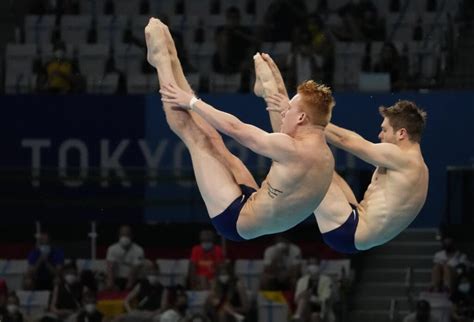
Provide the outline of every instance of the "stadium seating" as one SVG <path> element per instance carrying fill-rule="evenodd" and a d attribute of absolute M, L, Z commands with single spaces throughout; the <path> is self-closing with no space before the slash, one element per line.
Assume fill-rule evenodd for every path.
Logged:
<path fill-rule="evenodd" d="M 159 267 L 160 272 L 159 277 L 162 284 L 166 286 L 172 286 L 179 285 L 186 286 L 186 280 L 189 268 L 189 259 L 157 259 L 156 262 Z"/>
<path fill-rule="evenodd" d="M 49 305 L 50 295 L 50 291 L 25 291 L 19 290 L 15 292 L 19 299 L 21 311 L 25 313 L 28 317 L 36 318 L 41 317 L 47 310 Z"/>
<path fill-rule="evenodd" d="M 242 281 L 247 289 L 251 291 L 253 294 L 257 294 L 260 286 L 260 278 L 263 272 L 263 260 L 256 260 L 240 259 L 235 260 L 235 273 Z"/>
<path fill-rule="evenodd" d="M 5 279 L 6 282 L 9 289 L 13 290 L 20 289 L 22 285 L 22 280 L 24 275 L 27 271 L 28 267 L 28 263 L 27 260 L 0 260 L 0 278 Z"/>

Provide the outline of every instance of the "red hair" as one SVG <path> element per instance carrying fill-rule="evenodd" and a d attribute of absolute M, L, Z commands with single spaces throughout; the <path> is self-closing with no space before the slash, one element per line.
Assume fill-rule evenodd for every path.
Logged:
<path fill-rule="evenodd" d="M 325 127 L 330 121 L 332 113 L 332 110 L 335 104 L 331 89 L 323 84 L 319 84 L 312 80 L 308 80 L 300 84 L 297 89 L 297 93 L 301 96 L 303 103 L 302 108 L 306 113 L 311 124 Z"/>

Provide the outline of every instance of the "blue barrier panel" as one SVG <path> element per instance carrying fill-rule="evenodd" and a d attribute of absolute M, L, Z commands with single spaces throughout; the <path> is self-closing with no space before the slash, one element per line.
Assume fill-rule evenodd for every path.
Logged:
<path fill-rule="evenodd" d="M 192 171 L 188 153 L 176 136 L 168 129 L 158 95 L 141 96 L 1 96 L 2 116 L 0 120 L 0 142 L 3 152 L 0 161 L 0 170 L 23 167 L 31 170 L 31 177 L 16 184 L 0 184 L 0 192 L 12 202 L 0 204 L 3 210 L 16 211 L 14 202 L 37 198 L 52 199 L 73 198 L 83 203 L 75 207 L 29 211 L 21 211 L 15 220 L 30 220 L 36 218 L 62 219 L 61 213 L 68 212 L 68 219 L 81 220 L 93 218 L 122 221 L 207 221 L 207 216 L 198 192 L 192 178 Z M 474 92 L 439 92 L 427 94 L 412 93 L 371 95 L 355 93 L 343 93 L 336 95 L 337 104 L 333 114 L 333 123 L 355 131 L 370 140 L 376 142 L 382 119 L 378 113 L 378 105 L 391 105 L 399 99 L 411 99 L 428 112 L 427 128 L 422 143 L 423 154 L 430 169 L 430 185 L 427 203 L 415 222 L 415 226 L 437 226 L 445 208 L 446 165 L 471 165 L 474 160 L 474 145 L 470 128 L 474 117 Z M 263 101 L 250 95 L 214 95 L 202 97 L 208 102 L 239 117 L 243 121 L 270 131 L 270 125 Z M 268 169 L 270 161 L 258 156 L 230 140 L 226 139 L 231 151 L 241 158 L 250 169 L 260 171 Z M 95 197 L 109 198 L 118 202 L 130 199 L 145 200 L 145 204 L 111 208 L 101 206 L 81 207 Z M 335 151 L 338 168 L 372 170 L 373 167 L 340 151 Z M 157 168 L 162 178 L 160 182 L 152 181 L 144 185 L 142 181 L 134 179 L 134 168 L 148 168 L 148 174 L 153 175 L 153 169 Z M 50 174 L 62 177 L 53 184 L 47 179 Z M 174 175 L 189 176 L 179 182 L 173 179 Z M 192 201 L 184 205 L 178 201 L 184 197 Z M 66 166 L 80 169 L 60 170 Z M 32 169 L 40 165 L 42 169 Z"/>
<path fill-rule="evenodd" d="M 144 186 L 128 184 L 129 180 L 123 170 L 124 167 L 143 167 L 143 157 L 138 142 L 144 138 L 144 97 L 86 96 L 7 96 L 0 98 L 3 114 L 0 120 L 0 144 L 3 153 L 0 159 L 0 168 L 13 174 L 17 172 L 16 167 L 31 169 L 31 179 L 21 176 L 22 180 L 12 180 L 2 177 L 0 187 L 2 214 L 15 216 L 4 216 L 5 220 L 24 222 L 36 219 L 73 222 L 96 218 L 106 220 L 125 221 L 142 221 L 142 209 L 138 207 L 108 208 L 94 203 L 94 199 L 101 198 L 115 202 L 128 199 L 144 199 Z M 60 172 L 63 167 L 82 167 L 81 171 L 68 170 Z M 70 199 L 74 202 L 65 207 L 65 201 Z M 64 178 L 58 180 L 51 180 L 59 175 Z"/>

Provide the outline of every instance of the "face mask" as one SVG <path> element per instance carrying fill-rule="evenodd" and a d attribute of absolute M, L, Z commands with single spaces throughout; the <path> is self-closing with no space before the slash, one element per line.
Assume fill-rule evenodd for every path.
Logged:
<path fill-rule="evenodd" d="M 49 254 L 49 253 L 51 249 L 52 248 L 48 245 L 40 245 L 39 248 L 42 254 Z"/>
<path fill-rule="evenodd" d="M 463 293 L 468 293 L 470 291 L 470 287 L 471 287 L 469 282 L 465 282 L 458 285 L 458 290 Z"/>
<path fill-rule="evenodd" d="M 85 311 L 90 314 L 94 313 L 96 309 L 96 305 L 92 303 L 87 303 L 89 304 L 85 304 L 84 307 Z"/>
<path fill-rule="evenodd" d="M 229 280 L 230 279 L 229 275 L 225 274 L 221 274 L 223 275 L 219 275 L 219 281 L 224 284 L 226 284 Z"/>
<path fill-rule="evenodd" d="M 153 285 L 157 284 L 159 280 L 158 277 L 159 276 L 153 275 L 148 275 L 147 278 L 148 282 Z"/>
<path fill-rule="evenodd" d="M 203 249 L 207 251 L 208 250 L 212 249 L 213 245 L 213 243 L 211 242 L 202 242 L 201 245 Z"/>
<path fill-rule="evenodd" d="M 314 264 L 310 265 L 307 266 L 308 273 L 312 275 L 317 275 L 315 274 L 319 273 L 319 266 Z"/>
<path fill-rule="evenodd" d="M 122 247 L 126 247 L 130 245 L 131 243 L 131 239 L 129 237 L 125 236 L 121 236 L 119 240 L 119 242 Z"/>
<path fill-rule="evenodd" d="M 9 304 L 8 303 L 7 308 L 8 313 L 13 314 L 17 312 L 18 310 L 18 306 L 15 304 Z"/>
<path fill-rule="evenodd" d="M 66 283 L 70 284 L 70 285 L 75 283 L 77 280 L 77 279 L 76 275 L 72 274 L 66 274 L 64 277 L 64 278 L 66 282 Z"/>

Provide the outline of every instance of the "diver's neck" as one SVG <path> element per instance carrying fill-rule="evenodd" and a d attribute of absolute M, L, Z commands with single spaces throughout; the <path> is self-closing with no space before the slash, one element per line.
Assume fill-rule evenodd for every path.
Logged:
<path fill-rule="evenodd" d="M 292 136 L 296 139 L 297 138 L 301 138 L 309 136 L 315 136 L 313 135 L 319 136 L 323 138 L 325 138 L 325 132 L 324 134 L 325 127 L 317 125 L 305 125 L 307 126 L 303 126 L 296 129 L 294 135 Z"/>

